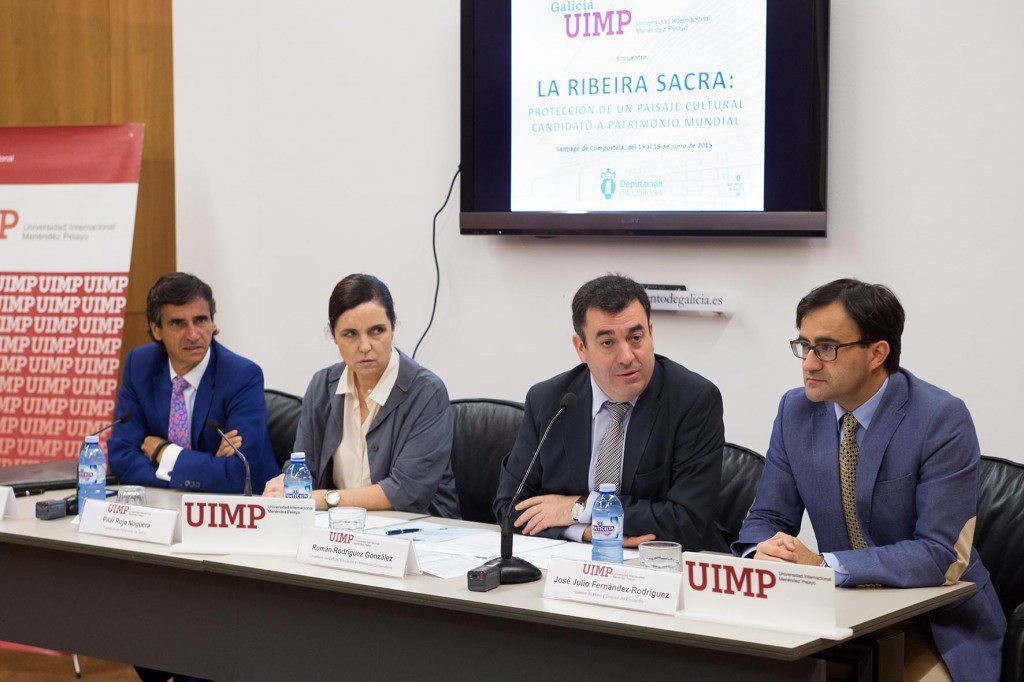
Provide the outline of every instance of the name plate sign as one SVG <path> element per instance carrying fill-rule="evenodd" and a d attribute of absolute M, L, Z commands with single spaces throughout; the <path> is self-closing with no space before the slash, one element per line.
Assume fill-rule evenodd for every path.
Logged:
<path fill-rule="evenodd" d="M 359 572 L 396 577 L 402 577 L 407 574 L 418 574 L 422 572 L 419 568 L 413 543 L 407 539 L 396 538 L 334 530 L 320 527 L 307 527 L 302 530 L 297 557 L 300 562 Z"/>
<path fill-rule="evenodd" d="M 178 515 L 177 511 L 127 505 L 115 502 L 97 503 L 92 500 L 90 504 L 86 504 L 78 528 L 78 532 L 170 545 L 172 542 Z"/>
<path fill-rule="evenodd" d="M 315 503 L 310 499 L 248 497 L 236 495 L 213 495 L 187 494 L 182 496 L 181 544 L 174 546 L 173 551 L 193 553 L 227 553 L 295 556 L 302 527 L 313 524 Z"/>
<path fill-rule="evenodd" d="M 34 518 L 35 502 L 28 500 L 19 505 L 17 501 L 15 492 L 13 487 L 7 486 L 0 486 L 0 518 L 19 519 Z"/>
<path fill-rule="evenodd" d="M 807 566 L 685 551 L 683 555 L 683 611 L 677 615 L 687 619 L 770 629 L 831 639 L 844 639 L 852 636 L 852 629 L 836 627 L 834 571 L 827 567 Z"/>
<path fill-rule="evenodd" d="M 606 563 L 577 561 L 555 558 L 550 561 L 543 596 L 549 598 L 562 599 L 655 613 L 672 614 L 679 610 L 682 574 L 674 571 L 656 571 L 640 567 Z"/>
<path fill-rule="evenodd" d="M 0 486 L 0 519 L 1 519 L 8 515 L 8 505 L 10 508 L 11 516 L 13 517 L 15 498 L 13 488 L 6 486 Z"/>
<path fill-rule="evenodd" d="M 11 516 L 13 516 L 14 508 L 14 489 L 8 485 L 0 485 L 0 519 L 7 515 L 7 505 L 10 505 Z"/>

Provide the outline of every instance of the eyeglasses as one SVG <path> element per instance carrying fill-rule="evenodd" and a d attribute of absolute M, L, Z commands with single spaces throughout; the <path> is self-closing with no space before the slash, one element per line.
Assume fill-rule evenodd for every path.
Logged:
<path fill-rule="evenodd" d="M 840 344 L 824 343 L 813 345 L 801 340 L 794 340 L 790 342 L 793 355 L 799 359 L 806 359 L 810 352 L 813 351 L 818 359 L 824 362 L 830 362 L 836 360 L 839 349 L 851 346 L 862 345 L 867 346 L 875 341 L 862 340 Z"/>

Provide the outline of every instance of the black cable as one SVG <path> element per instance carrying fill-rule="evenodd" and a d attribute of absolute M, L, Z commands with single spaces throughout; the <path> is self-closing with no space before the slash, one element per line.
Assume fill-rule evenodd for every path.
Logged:
<path fill-rule="evenodd" d="M 434 215 L 432 227 L 432 247 L 436 278 L 435 285 L 435 289 L 431 313 L 428 323 L 417 343 L 412 354 L 412 359 L 415 359 L 420 346 L 431 327 L 435 317 L 438 299 L 440 282 L 440 273 L 436 242 L 436 220 L 446 207 L 453 191 L 455 182 L 461 171 L 460 165 L 452 178 L 448 192 L 442 205 Z"/>

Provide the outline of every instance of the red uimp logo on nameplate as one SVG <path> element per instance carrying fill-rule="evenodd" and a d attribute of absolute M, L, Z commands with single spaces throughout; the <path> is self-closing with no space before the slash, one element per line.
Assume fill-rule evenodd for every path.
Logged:
<path fill-rule="evenodd" d="M 413 544 L 410 540 L 369 534 L 348 532 L 316 527 L 307 527 L 302 530 L 297 557 L 300 562 L 366 573 L 396 577 L 421 573 Z"/>
<path fill-rule="evenodd" d="M 78 528 L 79 533 L 93 534 L 163 544 L 171 544 L 178 515 L 177 511 L 130 505 L 113 502 L 90 501 L 85 506 Z"/>
<path fill-rule="evenodd" d="M 842 639 L 852 636 L 852 629 L 836 627 L 834 571 L 827 567 L 808 566 L 731 557 L 722 555 L 687 552 L 683 554 L 683 611 L 677 615 L 687 619 L 763 628 L 816 636 L 828 639 Z"/>
<path fill-rule="evenodd" d="M 261 554 L 294 556 L 302 527 L 314 523 L 314 502 L 310 499 L 305 500 L 281 498 L 248 497 L 233 495 L 195 495 L 182 495 L 181 522 L 181 543 L 173 548 L 175 552 Z"/>
<path fill-rule="evenodd" d="M 621 608 L 671 614 L 678 610 L 682 575 L 674 571 L 656 571 L 646 568 L 599 562 L 583 562 L 566 559 L 552 559 L 549 564 L 543 597 L 577 601 Z"/>

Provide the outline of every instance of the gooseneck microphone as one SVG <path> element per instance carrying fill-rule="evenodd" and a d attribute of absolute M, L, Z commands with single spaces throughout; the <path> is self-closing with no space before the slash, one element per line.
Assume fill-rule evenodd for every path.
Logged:
<path fill-rule="evenodd" d="M 526 469 L 519 485 L 507 508 L 504 516 L 501 520 L 501 556 L 486 563 L 479 570 L 500 570 L 500 584 L 515 584 L 535 581 L 541 578 L 541 571 L 529 562 L 513 556 L 513 541 L 514 537 L 512 521 L 512 515 L 517 501 L 547 437 L 556 420 L 565 412 L 573 408 L 576 404 L 578 399 L 576 394 L 568 392 L 561 399 L 559 408 L 548 424 Z"/>
<path fill-rule="evenodd" d="M 231 443 L 230 439 L 226 436 L 222 430 L 222 424 L 214 420 L 210 420 L 207 424 L 208 427 L 216 431 L 229 445 L 234 452 L 243 462 L 245 469 L 245 485 L 243 493 L 244 496 L 252 496 L 251 487 L 251 473 L 249 464 L 247 459 L 242 452 Z"/>
<path fill-rule="evenodd" d="M 132 417 L 132 412 L 126 410 L 120 417 L 111 423 L 104 427 L 88 435 L 98 435 L 111 428 L 116 425 L 129 421 Z"/>

